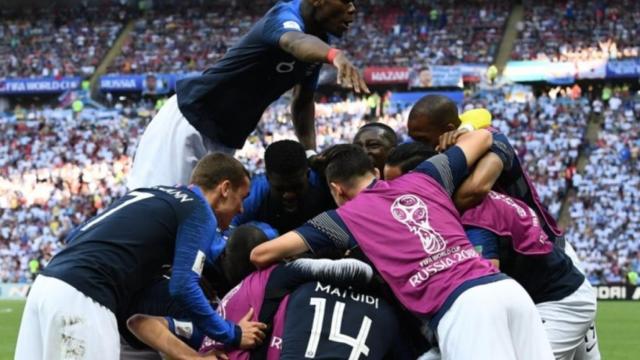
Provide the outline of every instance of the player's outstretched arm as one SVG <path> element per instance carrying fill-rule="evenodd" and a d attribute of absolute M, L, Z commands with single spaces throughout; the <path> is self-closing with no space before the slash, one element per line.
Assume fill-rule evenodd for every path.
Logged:
<path fill-rule="evenodd" d="M 265 324 L 254 322 L 245 323 L 242 327 L 222 318 L 210 305 L 199 285 L 199 280 L 213 236 L 216 232 L 216 223 L 204 201 L 199 207 L 195 209 L 180 223 L 176 237 L 175 252 L 172 275 L 169 285 L 169 289 L 171 296 L 190 312 L 189 317 L 197 327 L 201 329 L 206 335 L 215 340 L 234 347 L 250 348 L 259 345 L 264 337 Z M 246 339 L 252 340 L 247 344 Z"/>
<path fill-rule="evenodd" d="M 373 277 L 373 270 L 370 265 L 355 259 L 340 259 L 336 260 L 324 259 L 310 259 L 306 258 L 296 260 L 284 265 L 283 271 L 288 271 L 288 284 L 282 284 L 286 288 L 295 289 L 300 285 L 312 281 L 318 281 L 344 287 L 354 285 L 367 286 Z"/>
<path fill-rule="evenodd" d="M 280 261 L 286 258 L 301 254 L 309 250 L 307 245 L 299 234 L 295 231 L 291 231 L 273 240 L 264 243 L 254 248 L 251 253 L 250 259 L 253 264 L 259 268 L 263 268 Z"/>
<path fill-rule="evenodd" d="M 330 47 L 328 44 L 316 36 L 294 31 L 284 33 L 280 38 L 279 43 L 280 48 L 289 53 L 297 59 L 304 62 L 313 63 L 319 63 L 323 62 L 328 63 L 336 67 L 338 74 L 337 80 L 338 84 L 348 88 L 352 88 L 356 93 L 369 93 L 369 90 L 362 76 L 358 70 L 347 57 L 344 52 Z"/>
<path fill-rule="evenodd" d="M 173 359 L 198 359 L 219 360 L 228 359 L 225 353 L 218 352 L 213 352 L 205 354 L 200 354 L 178 338 L 170 331 L 166 318 L 137 314 L 127 320 L 127 326 L 132 333 L 139 339 L 147 345 Z"/>

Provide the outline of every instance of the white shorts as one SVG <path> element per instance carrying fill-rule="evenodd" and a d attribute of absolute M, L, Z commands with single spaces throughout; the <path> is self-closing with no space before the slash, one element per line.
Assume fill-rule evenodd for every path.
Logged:
<path fill-rule="evenodd" d="M 115 360 L 119 359 L 120 344 L 116 318 L 112 312 L 66 283 L 55 278 L 39 275 L 32 286 L 24 310 L 18 337 L 15 360 L 58 359 L 82 359 L 91 360 L 96 359 Z"/>
<path fill-rule="evenodd" d="M 544 324 L 545 329 L 556 359 L 559 360 L 573 360 L 578 350 L 583 344 L 587 345 L 585 340 L 591 340 L 589 351 L 590 355 L 599 354 L 595 340 L 595 327 L 593 333 L 587 334 L 595 320 L 597 306 L 595 292 L 587 280 L 585 280 L 581 287 L 577 289 L 574 293 L 561 300 L 541 303 L 536 305 Z M 597 357 L 588 357 L 594 359 Z"/>
<path fill-rule="evenodd" d="M 595 320 L 594 316 L 594 321 L 590 325 L 589 329 L 584 337 L 584 341 L 580 345 L 576 351 L 575 356 L 575 360 L 600 360 L 601 356 L 597 339 L 597 334 Z M 574 265 L 582 274 L 586 276 L 583 266 L 576 252 L 569 242 L 565 242 L 565 252 L 572 261 Z M 594 300 L 596 297 L 594 293 Z"/>
<path fill-rule="evenodd" d="M 179 110 L 176 94 L 165 103 L 146 128 L 137 146 L 127 185 L 130 190 L 138 188 L 159 185 L 172 186 L 178 184 L 189 184 L 190 176 L 197 162 L 206 155 L 213 152 L 222 152 L 232 155 L 236 150 L 212 141 L 199 133 L 187 120 Z"/>
<path fill-rule="evenodd" d="M 542 322 L 534 304 L 524 289 L 515 280 L 507 279 L 470 288 L 461 294 L 442 318 L 437 328 L 439 346 L 443 360 L 540 360 L 555 359 L 543 328 Z"/>

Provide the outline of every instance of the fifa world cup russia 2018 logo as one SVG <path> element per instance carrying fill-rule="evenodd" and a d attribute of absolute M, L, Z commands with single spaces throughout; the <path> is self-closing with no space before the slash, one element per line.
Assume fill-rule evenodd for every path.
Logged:
<path fill-rule="evenodd" d="M 446 247 L 446 242 L 439 233 L 436 232 L 430 225 L 428 215 L 428 209 L 426 204 L 421 199 L 414 195 L 403 195 L 395 199 L 390 209 L 393 216 L 396 220 L 406 225 L 412 233 L 416 235 L 420 238 L 424 251 L 430 255 L 443 251 Z"/>

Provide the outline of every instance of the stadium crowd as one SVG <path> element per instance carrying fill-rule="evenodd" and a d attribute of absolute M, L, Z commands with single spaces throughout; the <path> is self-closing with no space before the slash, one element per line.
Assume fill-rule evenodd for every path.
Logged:
<path fill-rule="evenodd" d="M 542 202 L 547 206 L 554 217 L 559 218 L 561 207 L 577 161 L 580 147 L 583 143 L 588 116 L 590 112 L 589 100 L 585 97 L 578 97 L 574 99 L 563 89 L 561 94 L 555 89 L 548 94 L 544 93 L 536 99 L 531 96 L 521 102 L 506 101 L 503 92 L 484 94 L 480 99 L 468 101 L 468 107 L 487 107 L 494 117 L 493 125 L 508 136 L 527 169 L 535 184 Z"/>
<path fill-rule="evenodd" d="M 122 8 L 109 5 L 86 7 L 82 6 L 66 9 L 58 8 L 34 10 L 25 9 L 15 13 L 8 10 L 2 10 L 0 28 L 0 77 L 43 77 L 80 76 L 87 77 L 93 74 L 102 59 L 112 46 L 124 23 L 128 13 Z"/>
<path fill-rule="evenodd" d="M 640 5 L 637 1 L 627 0 L 608 2 L 599 0 L 547 1 L 526 1 L 524 5 L 525 11 L 524 20 L 518 25 L 519 35 L 512 53 L 512 59 L 517 60 L 580 61 L 638 57 L 640 49 L 638 18 L 640 14 Z"/>
<path fill-rule="evenodd" d="M 640 230 L 640 122 L 640 101 L 627 99 L 621 94 L 616 93 L 607 101 L 602 114 L 603 119 L 602 130 L 591 152 L 585 170 L 574 177 L 573 184 L 577 190 L 576 198 L 570 200 L 571 225 L 567 232 L 567 238 L 576 248 L 585 266 L 591 282 L 595 284 L 617 283 L 630 281 L 629 273 L 640 273 L 640 240 L 637 235 Z"/>
<path fill-rule="evenodd" d="M 357 3 L 358 11 L 355 21 L 343 38 L 336 41 L 336 46 L 347 49 L 357 66 L 411 66 L 416 58 L 427 59 L 428 64 L 448 65 L 462 62 L 479 63 L 492 63 L 510 9 L 508 4 L 500 1 L 477 1 L 469 4 L 402 0 L 384 2 L 370 0 Z M 228 47 L 244 34 L 269 5 L 271 1 L 260 1 L 248 7 L 240 6 L 209 6 L 205 12 L 201 5 L 191 7 L 181 4 L 177 7 L 161 7 L 147 12 L 135 22 L 134 29 L 122 47 L 122 52 L 110 66 L 109 73 L 168 73 L 200 71 L 212 64 L 223 55 Z"/>
<path fill-rule="evenodd" d="M 638 240 L 633 238 L 640 214 L 640 188 L 637 165 L 640 142 L 639 127 L 633 116 L 640 114 L 640 102 L 611 97 L 604 112 L 599 99 L 591 103 L 586 95 L 574 98 L 569 91 L 555 89 L 536 98 L 530 95 L 517 102 L 503 90 L 496 92 L 481 92 L 465 101 L 465 109 L 486 106 L 493 113 L 493 125 L 508 135 L 536 184 L 540 197 L 555 217 L 559 217 L 563 199 L 572 185 L 578 190 L 578 196 L 571 206 L 572 223 L 567 232 L 569 241 L 576 246 L 592 282 L 619 282 L 630 269 L 639 271 Z M 59 249 L 60 241 L 72 227 L 77 225 L 125 192 L 125 180 L 131 161 L 132 152 L 144 126 L 155 113 L 154 103 L 143 101 L 137 103 L 116 103 L 112 110 L 97 111 L 88 109 L 76 114 L 69 110 L 18 108 L 0 119 L 0 130 L 7 135 L 0 144 L 2 181 L 0 185 L 2 216 L 0 247 L 0 279 L 5 282 L 25 282 L 31 279 L 30 260 L 37 259 L 40 267 Z M 372 111 L 366 99 L 349 98 L 338 102 L 319 103 L 316 108 L 318 145 L 320 150 L 337 143 L 351 142 L 358 128 L 370 120 Z M 259 127 L 236 155 L 255 174 L 262 172 L 265 146 L 275 141 L 294 138 L 287 101 L 283 100 L 270 107 Z M 579 149 L 583 146 L 587 119 L 592 112 L 604 114 L 604 131 L 583 174 L 575 172 Z M 388 106 L 379 109 L 377 119 L 397 130 L 402 141 L 406 141 L 407 107 L 392 108 Z"/>

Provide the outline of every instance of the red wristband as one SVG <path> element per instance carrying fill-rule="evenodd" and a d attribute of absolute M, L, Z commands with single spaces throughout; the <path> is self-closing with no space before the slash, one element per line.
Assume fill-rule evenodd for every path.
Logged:
<path fill-rule="evenodd" d="M 333 64 L 334 60 L 340 52 L 340 50 L 335 48 L 330 48 L 330 49 L 328 52 L 326 57 L 329 64 Z"/>

